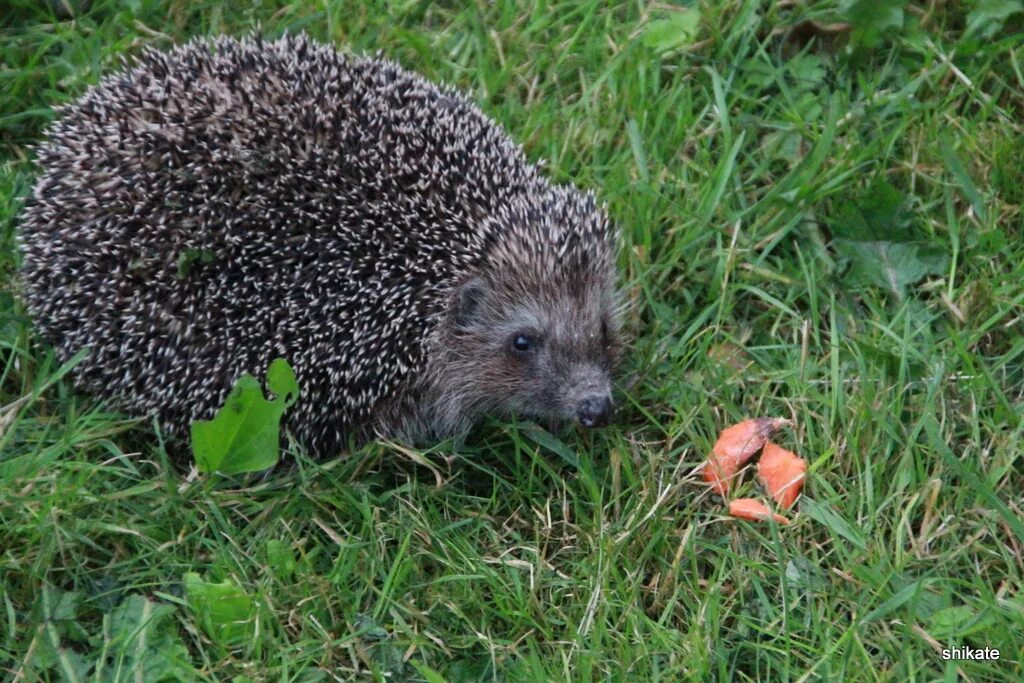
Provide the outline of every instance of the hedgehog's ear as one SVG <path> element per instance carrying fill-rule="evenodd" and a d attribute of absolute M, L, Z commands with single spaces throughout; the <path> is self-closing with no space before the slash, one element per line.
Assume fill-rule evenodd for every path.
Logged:
<path fill-rule="evenodd" d="M 477 276 L 469 279 L 458 286 L 454 303 L 454 312 L 455 324 L 462 327 L 472 324 L 481 309 L 488 290 L 488 285 L 482 277 Z"/>

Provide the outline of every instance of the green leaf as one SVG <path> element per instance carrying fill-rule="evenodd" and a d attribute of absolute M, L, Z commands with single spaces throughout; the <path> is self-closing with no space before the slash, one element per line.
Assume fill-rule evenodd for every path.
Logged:
<path fill-rule="evenodd" d="M 267 375 L 267 383 L 269 388 L 279 399 L 284 401 L 285 408 L 292 406 L 298 398 L 300 390 L 294 371 L 285 359 L 277 358 L 270 364 Z"/>
<path fill-rule="evenodd" d="M 257 611 L 255 602 L 244 590 L 227 580 L 220 583 L 211 583 L 203 581 L 198 574 L 189 572 L 184 575 L 185 593 L 188 604 L 195 614 L 199 625 L 205 634 L 214 642 L 226 648 L 235 648 L 252 641 L 255 635 Z"/>
<path fill-rule="evenodd" d="M 809 590 L 819 590 L 827 587 L 828 582 L 821 568 L 803 556 L 795 556 L 787 562 L 784 575 L 787 583 L 794 587 Z"/>
<path fill-rule="evenodd" d="M 949 258 L 939 249 L 924 243 L 901 243 L 881 241 L 861 242 L 846 240 L 835 240 L 836 251 L 850 261 L 850 267 L 843 277 L 844 282 L 854 289 L 860 289 L 871 286 L 879 287 L 888 291 L 901 300 L 905 297 L 907 286 L 912 285 L 928 275 L 940 275 L 946 272 Z"/>
<path fill-rule="evenodd" d="M 914 215 L 909 209 L 903 193 L 883 180 L 873 182 L 856 201 L 846 202 L 829 224 L 835 238 L 833 244 L 839 256 L 847 260 L 849 267 L 843 276 L 844 283 L 854 289 L 880 287 L 900 299 L 905 297 L 907 287 L 927 276 L 945 274 L 949 259 L 942 250 L 924 241 L 914 228 Z"/>
<path fill-rule="evenodd" d="M 861 241 L 914 241 L 919 238 L 913 230 L 913 214 L 907 207 L 905 198 L 899 190 L 883 180 L 876 180 L 854 201 L 844 203 L 837 214 L 830 222 L 830 229 L 835 237 Z"/>
<path fill-rule="evenodd" d="M 366 645 L 375 670 L 387 678 L 397 680 L 404 680 L 403 672 L 405 668 L 404 649 L 396 644 L 386 629 L 382 626 L 369 614 L 358 614 L 355 621 L 355 627 L 359 635 Z"/>
<path fill-rule="evenodd" d="M 59 680 L 69 683 L 85 682 L 92 667 L 91 663 L 82 655 L 74 651 L 64 647 L 60 647 L 54 652 L 56 660 L 54 668 L 59 672 Z"/>
<path fill-rule="evenodd" d="M 43 585 L 34 605 L 35 617 L 37 621 L 62 622 L 73 622 L 76 618 L 82 594 L 75 592 L 63 591 L 47 584 Z"/>
<path fill-rule="evenodd" d="M 64 591 L 45 583 L 37 596 L 33 609 L 36 624 L 46 624 L 50 636 L 50 640 L 55 647 L 59 645 L 61 640 L 67 640 L 80 643 L 88 642 L 88 634 L 78 621 L 77 614 L 81 600 L 81 593 Z"/>
<path fill-rule="evenodd" d="M 853 0 L 845 10 L 845 18 L 852 25 L 851 40 L 854 48 L 874 48 L 880 46 L 887 38 L 901 30 L 904 24 L 904 8 L 908 0 Z"/>
<path fill-rule="evenodd" d="M 928 620 L 928 632 L 938 639 L 961 638 L 984 630 L 992 624 L 993 620 L 992 614 L 986 611 L 978 613 L 966 606 L 961 605 L 941 609 L 933 613 Z"/>
<path fill-rule="evenodd" d="M 1002 30 L 1007 19 L 1014 15 L 1024 12 L 1024 3 L 1020 0 L 978 0 L 967 16 L 967 25 L 964 33 L 965 37 L 981 38 L 986 40 L 995 37 L 998 32 Z"/>
<path fill-rule="evenodd" d="M 174 626 L 173 616 L 176 611 L 172 606 L 153 602 L 140 595 L 130 595 L 109 616 L 104 625 L 104 647 L 107 657 L 97 668 L 97 679 L 107 681 L 150 681 L 157 683 L 164 681 L 187 681 L 192 679 L 189 655 Z"/>
<path fill-rule="evenodd" d="M 799 85 L 807 86 L 818 85 L 824 81 L 827 73 L 825 64 L 820 56 L 813 54 L 802 54 L 794 57 L 785 62 L 785 68 L 791 77 L 796 80 Z"/>
<path fill-rule="evenodd" d="M 475 683 L 488 680 L 510 680 L 495 675 L 494 661 L 489 657 L 478 657 L 474 658 L 457 660 L 447 667 L 444 674 L 448 683 Z M 509 667 L 510 662 L 506 662 L 504 666 Z"/>
<path fill-rule="evenodd" d="M 191 433 L 192 448 L 198 469 L 206 473 L 218 471 L 228 475 L 263 470 L 276 464 L 279 459 L 280 437 L 280 421 L 284 411 L 298 399 L 299 387 L 294 373 L 287 361 L 279 358 L 273 361 L 268 369 L 267 384 L 276 397 L 272 400 L 265 399 L 259 382 L 248 373 L 239 378 L 223 406 L 212 420 L 193 422 Z"/>
<path fill-rule="evenodd" d="M 296 561 L 293 552 L 286 544 L 279 540 L 275 539 L 270 539 L 266 545 L 266 554 L 267 564 L 277 578 L 283 580 L 288 580 L 293 574 L 296 568 Z"/>
<path fill-rule="evenodd" d="M 695 8 L 681 8 L 671 13 L 667 18 L 652 21 L 645 27 L 642 41 L 644 45 L 660 53 L 680 48 L 692 43 L 698 32 L 700 17 L 700 11 Z"/>
<path fill-rule="evenodd" d="M 207 250 L 199 250 L 190 249 L 182 251 L 179 255 L 177 266 L 177 279 L 184 279 L 188 277 L 192 268 L 196 263 L 205 264 L 213 262 L 216 258 L 215 254 Z"/>
<path fill-rule="evenodd" d="M 44 583 L 36 598 L 33 608 L 33 616 L 37 629 L 27 662 L 30 669 L 39 672 L 55 669 L 58 673 L 58 680 L 73 682 L 85 680 L 92 665 L 81 655 L 67 646 L 70 641 L 82 642 L 87 640 L 87 636 L 77 620 L 77 614 L 82 596 L 76 592 L 63 591 Z"/>
<path fill-rule="evenodd" d="M 89 636 L 76 620 L 81 596 L 77 593 L 60 591 L 45 585 L 40 592 L 34 609 L 39 625 L 28 663 L 32 670 L 38 672 L 53 670 L 58 674 L 56 680 L 106 683 L 135 681 L 160 682 L 195 680 L 187 649 L 180 640 L 173 622 L 174 608 L 153 602 L 140 595 L 129 596 L 103 618 L 103 633 Z M 91 644 L 93 653 L 81 654 L 68 646 L 73 641 Z"/>

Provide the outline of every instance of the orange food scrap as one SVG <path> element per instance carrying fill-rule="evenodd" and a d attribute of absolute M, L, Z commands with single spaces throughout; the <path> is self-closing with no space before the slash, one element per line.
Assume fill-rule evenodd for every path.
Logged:
<path fill-rule="evenodd" d="M 721 431 L 712 451 L 708 464 L 704 469 L 704 478 L 716 492 L 723 496 L 727 494 L 731 484 L 730 480 L 748 460 L 760 450 L 774 433 L 783 426 L 792 424 L 789 420 L 782 418 L 757 418 L 746 420 Z"/>
<path fill-rule="evenodd" d="M 726 496 L 729 490 L 731 478 L 736 474 L 739 466 L 732 459 L 720 460 L 712 455 L 705 466 L 703 472 L 704 479 L 712 488 L 717 493 L 722 496 Z"/>
<path fill-rule="evenodd" d="M 806 475 L 807 463 L 794 453 L 782 448 L 771 442 L 767 442 L 758 465 L 758 475 L 767 490 L 781 508 L 787 509 L 791 508 L 801 491 Z"/>
<path fill-rule="evenodd" d="M 748 498 L 735 499 L 729 503 L 729 514 L 734 517 L 756 521 L 766 521 L 772 518 L 780 524 L 788 524 L 789 522 L 786 518 L 778 514 L 774 514 L 762 503 L 756 499 Z"/>

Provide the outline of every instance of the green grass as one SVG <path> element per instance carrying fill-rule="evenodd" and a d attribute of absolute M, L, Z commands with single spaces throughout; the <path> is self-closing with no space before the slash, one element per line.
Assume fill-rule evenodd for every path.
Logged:
<path fill-rule="evenodd" d="M 637 2 L 405 2 L 231 3 L 96 0 L 76 21 L 60 20 L 22 0 L 0 14 L 0 680 L 128 679 L 141 653 L 187 680 L 439 680 L 625 680 L 1020 680 L 1024 675 L 1024 230 L 1024 40 L 1018 3 L 821 3 L 700 2 L 698 34 L 661 53 L 658 42 L 680 35 L 673 10 Z M 15 235 L 20 207 L 33 182 L 32 148 L 54 111 L 144 46 L 164 48 L 194 35 L 248 32 L 258 25 L 266 35 L 301 29 L 348 50 L 383 53 L 429 76 L 464 88 L 559 180 L 597 190 L 626 236 L 621 261 L 634 341 L 619 392 L 624 409 L 617 424 L 599 433 L 548 434 L 528 425 L 486 424 L 456 453 L 448 445 L 420 453 L 376 443 L 331 462 L 305 460 L 250 479 L 189 478 L 170 467 L 150 424 L 123 419 L 74 390 L 50 351 L 40 345 L 17 297 Z M 722 426 L 755 414 L 791 417 L 798 425 L 781 442 L 809 459 L 809 479 L 792 525 L 783 528 L 730 520 L 695 472 Z M 182 584 L 189 572 L 240 588 L 256 625 L 239 644 L 212 635 Z M 938 649 L 999 647 L 1000 661 L 942 661 Z M 853 32 L 820 31 L 805 45 L 807 18 L 826 24 L 853 19 Z M 160 614 L 123 625 L 138 595 Z M 749 475 L 739 494 L 762 495 Z M 104 672 L 88 668 L 102 653 Z"/>

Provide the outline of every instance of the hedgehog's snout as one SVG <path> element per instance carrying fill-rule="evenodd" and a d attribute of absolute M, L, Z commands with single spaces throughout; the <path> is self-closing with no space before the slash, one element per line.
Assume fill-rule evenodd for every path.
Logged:
<path fill-rule="evenodd" d="M 586 429 L 606 426 L 611 420 L 614 410 L 611 387 L 611 380 L 606 370 L 597 365 L 578 364 L 566 384 L 569 388 L 564 395 L 567 400 L 565 405 L 569 410 L 569 416 L 574 416 Z"/>
<path fill-rule="evenodd" d="M 610 395 L 605 394 L 588 396 L 582 400 L 577 411 L 577 415 L 580 422 L 584 427 L 591 428 L 606 426 L 609 422 L 614 409 L 614 405 Z"/>

